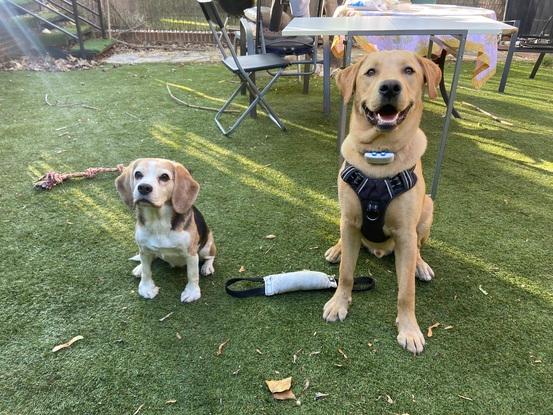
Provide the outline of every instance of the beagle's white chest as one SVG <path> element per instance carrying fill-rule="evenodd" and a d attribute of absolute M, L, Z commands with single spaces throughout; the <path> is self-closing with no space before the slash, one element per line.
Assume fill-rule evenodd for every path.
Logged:
<path fill-rule="evenodd" d="M 163 221 L 155 221 L 157 222 L 148 223 L 144 225 L 137 224 L 136 228 L 135 237 L 137 243 L 142 251 L 150 252 L 158 258 L 162 259 L 174 267 L 181 267 L 186 265 L 186 260 L 188 256 L 188 250 L 190 242 L 190 234 L 183 230 L 172 230 L 169 224 L 160 223 Z"/>

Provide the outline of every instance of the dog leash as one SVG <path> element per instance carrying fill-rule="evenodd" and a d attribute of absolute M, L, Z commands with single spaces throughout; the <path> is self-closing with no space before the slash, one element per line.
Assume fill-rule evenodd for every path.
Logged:
<path fill-rule="evenodd" d="M 228 279 L 225 283 L 225 289 L 228 294 L 237 298 L 244 298 L 256 296 L 271 296 L 288 292 L 318 290 L 335 290 L 339 281 L 333 277 L 321 272 L 309 271 L 299 271 L 295 272 L 270 275 L 265 277 L 235 278 Z M 375 288 L 375 282 L 374 278 L 366 276 L 354 278 L 353 291 L 367 291 Z M 239 289 L 231 287 L 240 282 L 256 283 L 261 285 L 253 288 Z"/>

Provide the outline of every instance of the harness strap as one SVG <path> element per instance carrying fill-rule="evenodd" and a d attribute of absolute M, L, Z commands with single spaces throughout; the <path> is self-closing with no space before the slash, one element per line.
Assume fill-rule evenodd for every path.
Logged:
<path fill-rule="evenodd" d="M 368 240 L 374 242 L 383 242 L 390 238 L 383 231 L 385 213 L 388 206 L 392 199 L 414 187 L 417 181 L 417 177 L 414 172 L 415 166 L 409 169 L 400 172 L 396 175 L 392 177 L 374 179 L 366 176 L 360 171 L 353 166 L 346 162 L 346 165 L 341 174 L 341 178 L 345 182 L 352 188 L 359 198 L 362 208 L 363 215 L 362 234 Z"/>
<path fill-rule="evenodd" d="M 255 296 L 265 296 L 265 290 L 264 279 L 261 277 L 253 277 L 251 278 L 232 278 L 225 281 L 225 289 L 228 294 L 234 297 L 241 298 L 245 298 Z M 364 276 L 360 277 L 354 278 L 353 291 L 367 291 L 373 289 L 375 286 L 375 280 L 371 277 Z M 239 282 L 245 282 L 243 281 L 249 282 L 262 283 L 262 286 L 242 290 L 230 288 L 231 286 Z M 326 290 L 332 290 L 336 288 L 327 288 Z"/>

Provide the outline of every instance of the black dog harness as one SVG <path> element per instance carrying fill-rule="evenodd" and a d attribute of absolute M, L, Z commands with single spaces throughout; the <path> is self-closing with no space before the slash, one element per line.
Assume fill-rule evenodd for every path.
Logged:
<path fill-rule="evenodd" d="M 346 166 L 341 173 L 341 178 L 345 182 L 352 188 L 359 198 L 362 207 L 363 221 L 361 231 L 364 237 L 368 240 L 374 242 L 385 242 L 390 237 L 385 235 L 383 229 L 386 210 L 392 199 L 414 187 L 417 181 L 417 177 L 414 171 L 414 167 L 403 171 L 392 177 L 375 179 L 367 177 L 360 171 L 346 162 Z"/>

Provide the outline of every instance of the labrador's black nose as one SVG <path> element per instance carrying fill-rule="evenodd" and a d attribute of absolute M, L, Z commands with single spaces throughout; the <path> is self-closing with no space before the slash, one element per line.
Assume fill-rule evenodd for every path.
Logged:
<path fill-rule="evenodd" d="M 388 81 L 383 81 L 380 85 L 379 89 L 379 93 L 383 96 L 387 98 L 392 98 L 400 94 L 402 89 L 401 84 L 397 81 L 392 80 Z"/>
<path fill-rule="evenodd" d="M 152 192 L 153 189 L 151 185 L 147 184 L 142 184 L 138 185 L 138 190 L 140 194 L 145 195 L 146 195 Z"/>

